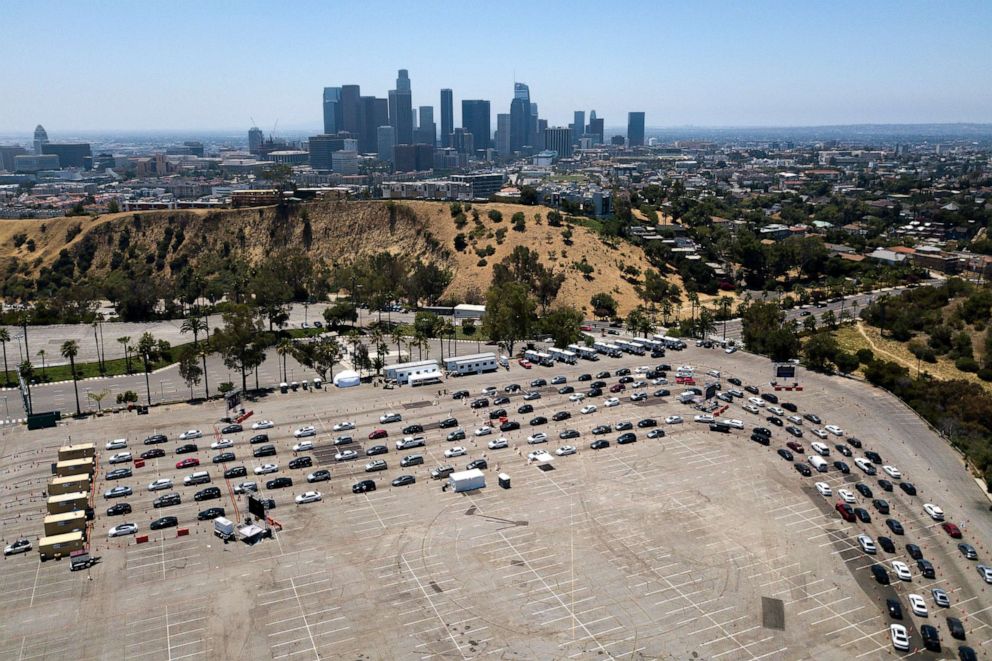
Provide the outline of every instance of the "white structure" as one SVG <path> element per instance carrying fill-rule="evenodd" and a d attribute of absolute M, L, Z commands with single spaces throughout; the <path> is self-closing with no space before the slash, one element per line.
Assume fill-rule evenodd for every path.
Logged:
<path fill-rule="evenodd" d="M 478 489 L 485 488 L 485 477 L 483 472 L 478 469 L 472 469 L 453 473 L 449 476 L 448 485 L 455 492 L 469 491 Z"/>
<path fill-rule="evenodd" d="M 453 315 L 455 319 L 465 319 L 469 318 L 476 319 L 481 319 L 485 313 L 485 306 L 481 305 L 460 304 L 453 307 Z"/>
<path fill-rule="evenodd" d="M 385 368 L 386 378 L 401 385 L 417 385 L 440 382 L 442 375 L 436 360 L 423 360 L 392 365 Z"/>
<path fill-rule="evenodd" d="M 478 374 L 497 371 L 498 367 L 497 357 L 495 353 L 490 352 L 463 356 L 449 357 L 444 359 L 444 371 L 457 375 Z"/>
<path fill-rule="evenodd" d="M 360 377 L 357 372 L 350 370 L 344 370 L 333 376 L 333 384 L 337 387 L 341 388 L 354 387 L 360 385 Z"/>

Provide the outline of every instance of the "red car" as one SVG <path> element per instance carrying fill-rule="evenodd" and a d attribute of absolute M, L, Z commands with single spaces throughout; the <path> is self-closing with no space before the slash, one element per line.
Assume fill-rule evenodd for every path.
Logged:
<path fill-rule="evenodd" d="M 790 441 L 786 443 L 787 447 L 795 452 L 800 453 L 804 452 L 804 447 L 799 443 L 794 441 Z"/>
<path fill-rule="evenodd" d="M 589 332 L 587 331 L 592 331 L 592 327 L 588 325 L 582 325 L 579 330 Z"/>
<path fill-rule="evenodd" d="M 532 365 L 530 362 L 524 359 L 520 359 L 519 361 L 518 359 L 518 364 L 522 367 L 526 369 L 531 369 Z"/>
<path fill-rule="evenodd" d="M 942 527 L 949 536 L 955 539 L 962 539 L 962 533 L 958 526 L 953 523 L 949 522 L 942 523 Z"/>
<path fill-rule="evenodd" d="M 192 467 L 199 466 L 200 462 L 198 458 L 193 457 L 184 459 L 176 463 L 176 468 L 180 469 Z"/>
<path fill-rule="evenodd" d="M 843 501 L 838 501 L 835 506 L 835 508 L 843 519 L 848 522 L 855 522 L 855 514 L 851 505 Z"/>
<path fill-rule="evenodd" d="M 373 440 L 385 438 L 388 436 L 388 432 L 384 429 L 374 429 L 368 436 L 368 440 Z"/>
<path fill-rule="evenodd" d="M 609 389 L 611 393 L 617 393 L 625 390 L 625 385 L 623 384 L 619 384 L 619 383 L 610 387 L 610 389 Z"/>

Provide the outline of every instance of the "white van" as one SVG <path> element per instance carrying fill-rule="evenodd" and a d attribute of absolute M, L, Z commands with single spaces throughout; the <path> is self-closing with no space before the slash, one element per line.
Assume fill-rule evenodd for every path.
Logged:
<path fill-rule="evenodd" d="M 196 485 L 208 483 L 211 481 L 210 474 L 206 471 L 197 471 L 185 477 L 183 481 L 185 486 Z"/>
<path fill-rule="evenodd" d="M 815 455 L 811 455 L 807 457 L 807 459 L 809 464 L 815 468 L 818 472 L 824 473 L 828 471 L 829 466 L 826 461 L 819 456 Z"/>
<path fill-rule="evenodd" d="M 812 449 L 820 455 L 823 456 L 828 456 L 830 452 L 829 448 L 825 444 L 818 442 L 813 442 L 811 445 Z"/>

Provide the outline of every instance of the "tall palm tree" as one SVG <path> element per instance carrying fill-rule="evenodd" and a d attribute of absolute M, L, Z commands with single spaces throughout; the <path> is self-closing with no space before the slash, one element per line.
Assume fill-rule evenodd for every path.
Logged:
<path fill-rule="evenodd" d="M 40 349 L 37 353 L 38 356 L 40 356 L 42 363 L 42 380 L 47 382 L 46 365 L 45 359 L 46 353 L 45 349 Z"/>
<path fill-rule="evenodd" d="M 129 351 L 130 347 L 129 344 L 131 340 L 131 336 L 123 336 L 116 339 L 116 341 L 122 345 L 124 352 L 126 372 L 130 375 L 131 369 Z"/>
<path fill-rule="evenodd" d="M 185 319 L 180 327 L 181 334 L 192 333 L 194 337 L 194 345 L 198 346 L 198 335 L 202 332 L 206 331 L 206 322 L 201 318 L 193 316 Z"/>
<path fill-rule="evenodd" d="M 397 347 L 397 352 L 399 355 L 400 362 L 402 362 L 402 349 L 401 344 L 403 341 L 404 337 L 400 330 L 399 324 L 398 324 L 393 327 L 390 336 L 391 341 L 396 343 Z"/>
<path fill-rule="evenodd" d="M 294 346 L 292 341 L 287 338 L 283 338 L 276 346 L 276 351 L 282 360 L 282 381 L 287 381 L 287 355 L 293 352 Z"/>
<path fill-rule="evenodd" d="M 210 352 L 207 340 L 197 348 L 197 355 L 201 358 L 203 370 L 203 375 L 205 386 L 205 398 L 209 400 L 209 383 L 207 371 L 206 358 Z"/>
<path fill-rule="evenodd" d="M 9 332 L 6 328 L 0 328 L 0 345 L 2 345 L 3 358 L 4 362 L 4 372 L 3 385 L 6 385 L 8 381 L 8 367 L 6 349 L 6 343 L 12 340 L 11 339 Z"/>
<path fill-rule="evenodd" d="M 79 346 L 77 341 L 73 340 L 67 340 L 62 345 L 60 351 L 61 355 L 69 360 L 73 383 L 74 387 L 77 410 L 77 416 L 81 416 L 81 411 L 78 391 L 77 376 L 74 362 L 75 358 L 78 354 Z"/>

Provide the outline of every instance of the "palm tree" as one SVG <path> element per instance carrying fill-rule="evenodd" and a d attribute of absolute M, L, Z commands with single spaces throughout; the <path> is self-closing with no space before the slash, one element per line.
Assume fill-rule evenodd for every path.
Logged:
<path fill-rule="evenodd" d="M 209 400 L 209 384 L 207 370 L 206 359 L 209 353 L 208 340 L 197 348 L 197 355 L 202 359 L 203 375 L 205 386 L 205 398 Z"/>
<path fill-rule="evenodd" d="M 4 372 L 3 385 L 8 384 L 8 367 L 6 349 L 6 343 L 12 340 L 11 339 L 9 332 L 6 328 L 0 328 L 0 345 L 2 345 L 4 365 Z"/>
<path fill-rule="evenodd" d="M 393 327 L 390 337 L 391 341 L 396 343 L 397 347 L 397 353 L 400 354 L 400 360 L 402 363 L 402 349 L 401 344 L 403 341 L 404 337 L 400 330 L 400 326 L 398 324 Z"/>
<path fill-rule="evenodd" d="M 124 355 L 126 364 L 126 372 L 130 375 L 131 369 L 130 359 L 129 352 L 129 344 L 131 340 L 131 336 L 118 337 L 116 341 L 122 345 L 124 351 Z"/>
<path fill-rule="evenodd" d="M 47 381 L 46 369 L 46 365 L 45 360 L 46 352 L 44 349 L 40 349 L 36 354 L 41 357 L 42 365 L 42 380 Z"/>
<path fill-rule="evenodd" d="M 293 352 L 294 345 L 288 338 L 284 338 L 277 344 L 276 349 L 277 354 L 282 358 L 282 375 L 283 373 L 282 381 L 287 381 L 287 369 L 286 365 L 287 361 L 287 355 Z"/>
<path fill-rule="evenodd" d="M 77 416 L 81 416 L 80 402 L 78 392 L 77 376 L 74 364 L 75 357 L 78 355 L 79 346 L 77 341 L 73 340 L 67 340 L 62 345 L 60 351 L 61 355 L 69 360 L 72 378 L 74 387 L 77 410 Z"/>
<path fill-rule="evenodd" d="M 198 346 L 198 336 L 200 332 L 206 331 L 206 324 L 204 320 L 198 317 L 193 316 L 184 320 L 180 328 L 180 332 L 184 334 L 192 332 L 194 339 L 194 345 Z"/>

